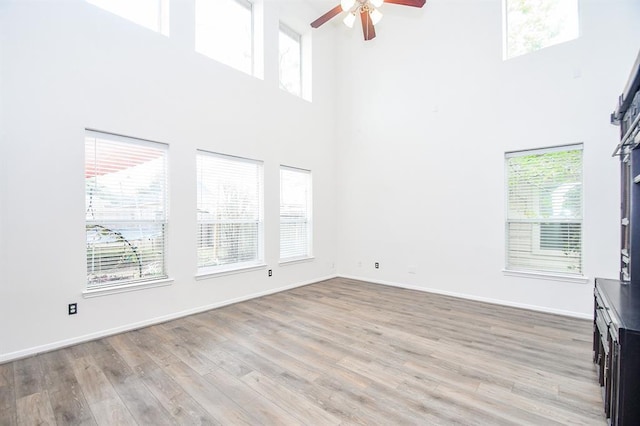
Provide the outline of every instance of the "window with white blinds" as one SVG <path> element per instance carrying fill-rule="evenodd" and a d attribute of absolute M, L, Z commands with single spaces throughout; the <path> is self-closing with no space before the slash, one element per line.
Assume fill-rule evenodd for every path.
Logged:
<path fill-rule="evenodd" d="M 167 224 L 167 145 L 138 139 L 86 130 L 85 139 L 86 244 L 87 289 L 116 286 L 138 282 L 166 278 L 165 251 Z"/>
<path fill-rule="evenodd" d="M 260 265 L 263 261 L 263 162 L 236 157 L 198 151 L 197 156 L 197 207 L 198 227 L 197 244 L 199 273 L 211 273 Z"/>
<path fill-rule="evenodd" d="M 506 234 L 506 269 L 513 271 L 526 271 L 557 274 L 582 275 L 583 271 L 582 260 L 583 176 L 582 169 L 582 144 L 545 149 L 506 153 L 507 209 Z"/>
<path fill-rule="evenodd" d="M 310 171 L 282 166 L 280 170 L 280 261 L 286 261 L 307 258 L 312 256 L 312 184 Z"/>

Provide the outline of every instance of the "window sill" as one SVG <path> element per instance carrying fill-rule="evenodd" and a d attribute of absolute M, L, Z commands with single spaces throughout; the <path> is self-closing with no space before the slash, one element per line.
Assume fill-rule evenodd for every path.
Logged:
<path fill-rule="evenodd" d="M 174 280 L 173 278 L 166 278 L 157 280 L 140 282 L 122 285 L 101 288 L 89 289 L 82 292 L 83 298 L 90 298 L 122 293 L 141 290 L 149 288 L 168 286 L 172 284 Z"/>
<path fill-rule="evenodd" d="M 282 259 L 278 262 L 280 266 L 284 266 L 294 264 L 311 262 L 315 260 L 315 257 L 311 256 L 309 257 L 294 258 L 286 259 Z"/>
<path fill-rule="evenodd" d="M 196 280 L 202 280 L 215 277 L 222 276 L 237 274 L 266 268 L 267 264 L 260 264 L 256 265 L 217 270 L 205 272 L 198 272 L 195 276 Z"/>
<path fill-rule="evenodd" d="M 511 276 L 515 277 L 528 278 L 548 280 L 554 281 L 574 283 L 585 284 L 589 282 L 589 278 L 585 276 L 574 276 L 557 274 L 545 273 L 522 271 L 516 271 L 503 269 L 502 271 L 504 276 Z"/>

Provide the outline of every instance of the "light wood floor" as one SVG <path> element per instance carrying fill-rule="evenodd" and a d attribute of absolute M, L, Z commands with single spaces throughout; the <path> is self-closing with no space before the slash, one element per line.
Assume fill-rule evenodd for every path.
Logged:
<path fill-rule="evenodd" d="M 0 424 L 102 424 L 106 425 L 271 424 L 373 424 L 396 425 L 408 424 L 521 425 L 586 424 L 604 425 L 600 392 L 591 360 L 591 322 L 342 279 L 335 279 L 29 358 L 0 365 Z"/>

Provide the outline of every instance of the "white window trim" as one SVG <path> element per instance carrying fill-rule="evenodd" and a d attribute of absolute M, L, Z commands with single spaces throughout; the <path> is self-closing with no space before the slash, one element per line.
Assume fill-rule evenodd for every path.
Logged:
<path fill-rule="evenodd" d="M 576 0 L 577 6 L 577 33 L 575 38 L 552 44 L 527 52 L 521 54 L 510 56 L 508 49 L 509 44 L 508 35 L 508 0 L 502 0 L 502 57 L 503 61 L 509 60 L 523 56 L 561 44 L 579 39 L 582 35 L 581 14 L 581 0 Z"/>
<path fill-rule="evenodd" d="M 305 62 L 305 58 L 303 46 L 303 35 L 294 30 L 290 27 L 282 22 L 279 22 L 279 33 L 282 32 L 291 38 L 298 42 L 300 58 L 300 67 L 299 71 L 300 87 L 300 94 L 296 95 L 281 87 L 281 89 L 290 94 L 304 99 L 306 90 L 305 85 Z"/>
<path fill-rule="evenodd" d="M 255 12 L 252 1 L 247 0 L 235 0 L 236 2 L 245 7 L 249 10 L 251 17 L 251 22 L 250 26 L 251 30 L 251 49 L 250 47 L 251 55 L 251 63 L 250 67 L 251 75 L 254 76 L 256 75 L 256 63 L 255 59 L 256 55 L 256 51 L 255 47 L 256 43 L 256 38 L 255 31 L 256 33 L 255 18 Z"/>
<path fill-rule="evenodd" d="M 312 102 L 313 72 L 313 52 L 312 33 L 306 25 L 299 22 L 295 25 L 280 20 L 278 29 L 283 28 L 283 32 L 299 38 L 300 50 L 300 79 L 301 89 L 300 95 L 295 95 L 280 87 L 280 89 L 296 97 L 304 100 L 308 102 Z"/>
<path fill-rule="evenodd" d="M 264 67 L 262 63 L 264 55 L 262 49 L 257 48 L 263 40 L 262 34 L 263 26 L 258 24 L 256 17 L 256 5 L 253 1 L 247 0 L 230 0 L 245 8 L 249 11 L 251 19 L 250 26 L 251 30 L 250 39 L 251 44 L 250 49 L 251 62 L 247 73 L 246 70 L 238 68 L 234 65 L 223 62 L 218 58 L 215 58 L 197 50 L 196 52 L 221 64 L 243 73 L 260 79 L 264 79 Z M 193 12 L 197 13 L 196 7 Z M 260 12 L 262 13 L 262 8 L 260 8 Z M 195 33 L 193 37 L 197 37 Z"/>
<path fill-rule="evenodd" d="M 301 98 L 308 102 L 312 102 L 313 72 L 313 65 L 312 32 L 307 30 L 307 32 L 301 33 L 301 74 L 302 72 L 301 81 Z"/>
<path fill-rule="evenodd" d="M 530 148 L 511 151 L 507 151 L 505 154 L 505 158 L 510 158 L 522 156 L 525 153 L 529 153 L 534 152 L 537 154 L 543 154 L 557 152 L 561 152 L 566 151 L 584 149 L 584 145 L 581 141 L 577 143 L 570 144 L 564 145 L 554 145 L 546 147 L 538 148 Z"/>
<path fill-rule="evenodd" d="M 306 256 L 302 257 L 299 257 L 283 259 L 280 260 L 279 263 L 280 266 L 285 266 L 289 265 L 303 263 L 312 262 L 316 259 L 315 258 L 314 256 Z"/>
<path fill-rule="evenodd" d="M 258 258 L 256 261 L 205 267 L 200 268 L 195 272 L 196 279 L 200 279 L 208 277 L 226 275 L 263 268 L 267 265 L 264 263 L 265 255 L 265 228 L 264 205 L 265 200 L 264 187 L 265 183 L 264 178 L 264 161 L 214 152 L 201 149 L 196 149 L 196 155 L 206 155 L 219 158 L 228 159 L 254 164 L 260 165 L 262 174 L 261 182 L 260 207 L 260 213 L 261 221 L 255 221 L 258 226 Z M 196 220 L 198 225 L 203 222 Z M 245 223 L 253 223 L 254 221 L 247 221 Z"/>
<path fill-rule="evenodd" d="M 163 279 L 137 282 L 116 286 L 107 286 L 100 288 L 90 289 L 82 291 L 83 298 L 91 298 L 116 294 L 137 291 L 145 289 L 169 286 L 174 282 L 174 278 L 165 278 Z"/>
<path fill-rule="evenodd" d="M 585 284 L 590 281 L 589 277 L 584 275 L 581 276 L 577 275 L 567 275 L 548 273 L 542 273 L 530 271 L 524 271 L 503 269 L 502 272 L 504 276 L 548 280 L 552 281 Z"/>
<path fill-rule="evenodd" d="M 204 280 L 209 278 L 232 275 L 259 270 L 265 269 L 268 265 L 264 263 L 254 264 L 252 263 L 245 266 L 239 265 L 241 266 L 236 265 L 232 268 L 225 268 L 206 270 L 196 272 L 195 277 L 197 281 Z"/>
<path fill-rule="evenodd" d="M 145 139 L 107 132 L 90 128 L 85 128 L 85 138 L 88 136 L 95 138 L 105 138 L 122 143 L 157 147 L 162 144 L 166 153 L 165 160 L 165 217 L 164 221 L 158 221 L 153 223 L 160 223 L 164 224 L 163 264 L 164 268 L 164 274 L 159 276 L 143 279 L 131 280 L 90 287 L 85 279 L 85 289 L 82 293 L 85 298 L 100 296 L 138 290 L 146 288 L 152 288 L 166 285 L 170 285 L 173 279 L 169 277 L 168 252 L 169 204 L 170 206 L 169 191 L 169 144 Z M 116 220 L 112 221 L 87 221 L 85 218 L 85 226 L 90 223 L 96 224 L 117 222 Z"/>

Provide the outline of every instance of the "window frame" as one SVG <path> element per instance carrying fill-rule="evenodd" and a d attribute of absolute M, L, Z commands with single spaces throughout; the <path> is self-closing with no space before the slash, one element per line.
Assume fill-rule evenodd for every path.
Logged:
<path fill-rule="evenodd" d="M 509 7 L 508 3 L 512 0 L 502 0 L 502 52 L 503 60 L 508 60 L 529 54 L 550 47 L 575 40 L 581 36 L 580 13 L 580 0 L 569 0 L 571 1 L 575 1 L 576 7 L 576 13 L 575 17 L 576 21 L 576 32 L 574 36 L 565 39 L 553 40 L 553 38 L 542 39 L 538 40 L 541 44 L 541 47 L 533 48 L 524 52 L 516 53 L 511 53 L 509 48 L 510 44 L 509 39 Z"/>
<path fill-rule="evenodd" d="M 248 11 L 250 15 L 250 55 L 251 59 L 248 71 L 239 67 L 238 64 L 232 64 L 210 55 L 198 49 L 197 17 L 198 11 L 198 0 L 195 0 L 194 11 L 195 14 L 194 19 L 194 23 L 195 27 L 194 32 L 194 48 L 196 52 L 201 54 L 218 62 L 239 71 L 255 77 L 259 77 L 256 65 L 256 34 L 257 30 L 256 25 L 256 9 L 254 3 L 248 0 L 226 0 L 224 1 L 234 2 Z M 215 2 L 220 0 L 210 0 Z"/>
<path fill-rule="evenodd" d="M 503 272 L 508 275 L 521 276 L 533 276 L 573 282 L 586 282 L 587 278 L 584 274 L 584 154 L 584 146 L 581 142 L 572 144 L 548 147 L 504 152 L 504 164 L 505 182 L 504 186 L 505 232 L 505 260 Z M 580 193 L 580 219 L 562 217 L 558 219 L 546 218 L 539 215 L 532 219 L 516 219 L 510 217 L 509 178 L 509 159 L 519 157 L 569 151 L 580 150 L 580 166 L 581 170 Z M 566 253 L 561 250 L 541 248 L 541 225 L 547 223 L 570 224 L 578 223 L 580 227 L 580 251 L 578 259 L 579 272 L 574 273 L 565 271 L 558 271 L 543 269 L 538 265 L 534 268 L 522 268 L 510 266 L 509 259 L 511 243 L 509 228 L 512 223 L 532 223 L 531 236 L 531 254 L 542 257 L 558 257 Z"/>
<path fill-rule="evenodd" d="M 90 139 L 93 139 L 94 153 L 98 143 L 97 139 L 118 144 L 124 144 L 141 147 L 151 147 L 161 152 L 163 161 L 161 178 L 163 186 L 162 190 L 161 219 L 102 219 L 90 220 L 86 218 L 88 209 L 85 213 L 85 227 L 86 233 L 91 228 L 100 228 L 124 238 L 120 232 L 112 225 L 136 223 L 150 227 L 161 225 L 162 233 L 162 253 L 161 257 L 162 265 L 161 274 L 135 279 L 128 279 L 109 282 L 105 284 L 97 284 L 91 285 L 89 281 L 88 265 L 89 259 L 89 247 L 87 243 L 85 253 L 87 265 L 86 285 L 82 295 L 86 297 L 91 297 L 122 292 L 167 285 L 173 281 L 168 275 L 168 241 L 169 219 L 169 144 L 150 140 L 91 129 L 85 129 L 84 139 L 85 143 L 85 197 L 87 196 L 87 175 L 88 171 L 87 145 Z M 136 257 L 141 268 L 141 261 L 136 252 Z M 133 249 L 130 240 L 125 242 Z M 126 167 L 117 171 L 127 170 Z M 134 213 L 135 209 L 129 212 Z M 140 163 L 133 166 L 139 165 L 144 163 Z"/>
<path fill-rule="evenodd" d="M 296 262 L 313 259 L 313 183 L 313 176 L 311 170 L 293 167 L 284 165 L 280 165 L 279 171 L 280 177 L 280 196 L 279 219 L 280 228 L 279 237 L 279 263 L 282 264 Z M 305 209 L 306 215 L 303 220 L 295 221 L 290 221 L 287 223 L 300 223 L 305 224 L 306 232 L 306 253 L 294 256 L 282 257 L 282 223 L 283 225 L 282 213 L 283 201 L 282 203 L 283 186 L 282 171 L 304 174 L 308 176 L 307 185 L 307 196 Z"/>
<path fill-rule="evenodd" d="M 305 84 L 305 61 L 304 36 L 282 22 L 279 23 L 278 40 L 278 78 L 279 88 L 284 91 L 300 98 L 305 98 L 306 85 Z M 296 93 L 289 90 L 282 83 L 280 61 L 281 56 L 280 45 L 280 39 L 283 34 L 297 42 L 299 55 L 300 59 L 298 73 L 299 85 L 298 89 L 300 93 Z"/>
<path fill-rule="evenodd" d="M 208 225 L 238 223 L 257 224 L 256 259 L 251 261 L 244 262 L 226 263 L 212 266 L 200 265 L 199 254 L 197 261 L 197 267 L 196 278 L 203 278 L 220 275 L 224 275 L 247 271 L 265 267 L 265 247 L 264 188 L 264 161 L 209 151 L 208 150 L 198 149 L 196 152 L 196 172 L 197 190 L 196 199 L 197 241 L 197 250 L 200 250 L 201 242 L 201 224 L 210 224 Z M 221 220 L 201 220 L 198 216 L 201 204 L 201 176 L 202 172 L 200 164 L 200 157 L 215 158 L 242 163 L 251 164 L 257 166 L 259 177 L 257 190 L 258 198 L 258 203 L 257 220 L 246 221 L 240 222 L 234 219 Z"/>
<path fill-rule="evenodd" d="M 170 36 L 170 0 L 156 0 L 158 5 L 157 28 L 153 28 L 134 20 L 129 16 L 124 15 L 113 9 L 110 9 L 105 7 L 109 3 L 103 4 L 102 0 L 84 0 L 88 3 L 102 10 L 106 11 L 135 24 L 168 37 Z"/>

